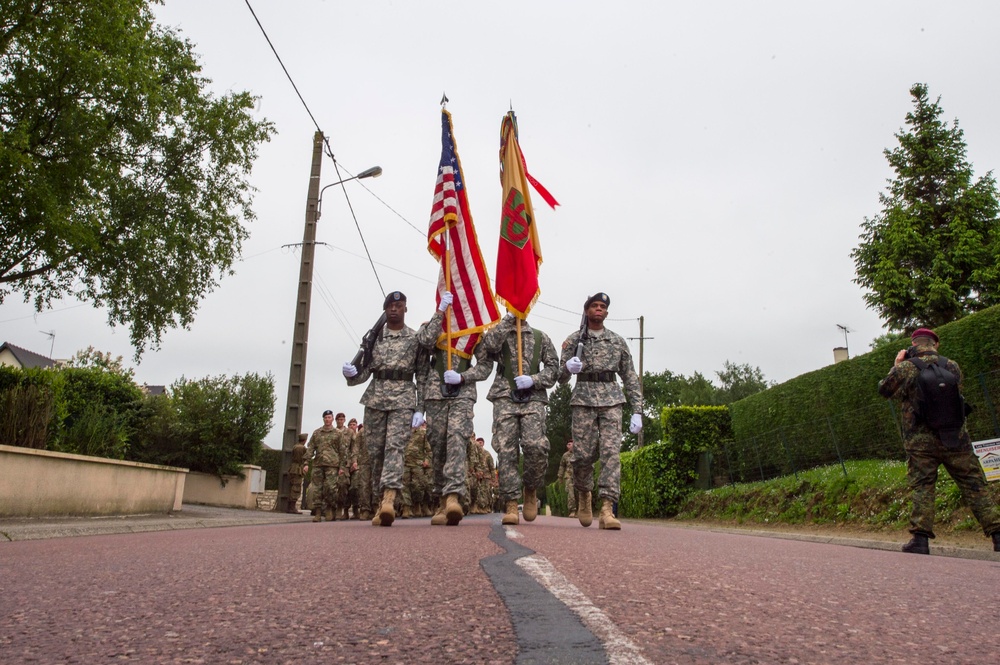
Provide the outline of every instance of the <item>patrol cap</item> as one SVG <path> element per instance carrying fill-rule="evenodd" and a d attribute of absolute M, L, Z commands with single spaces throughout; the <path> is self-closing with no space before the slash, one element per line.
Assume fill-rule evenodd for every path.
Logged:
<path fill-rule="evenodd" d="M 402 301 L 404 304 L 407 300 L 406 296 L 400 291 L 393 291 L 387 295 L 384 301 L 383 306 L 383 310 L 387 309 L 390 303 Z"/>
<path fill-rule="evenodd" d="M 606 307 L 610 307 L 610 297 L 606 293 L 600 292 L 589 297 L 585 303 L 584 309 L 587 309 L 592 303 L 597 302 L 602 302 Z"/>
<path fill-rule="evenodd" d="M 324 417 L 328 415 L 332 416 L 333 414 L 332 410 L 331 410 L 328 409 L 323 411 L 322 416 Z"/>
<path fill-rule="evenodd" d="M 916 339 L 919 337 L 924 337 L 932 339 L 936 343 L 940 341 L 937 335 L 933 330 L 926 328 L 920 328 L 911 333 L 911 341 Z"/>

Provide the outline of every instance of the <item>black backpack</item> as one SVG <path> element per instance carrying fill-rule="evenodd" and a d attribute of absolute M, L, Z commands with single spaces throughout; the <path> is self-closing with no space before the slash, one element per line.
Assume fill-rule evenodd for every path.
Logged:
<path fill-rule="evenodd" d="M 936 363 L 929 363 L 918 357 L 908 359 L 920 370 L 917 381 L 917 394 L 918 398 L 917 421 L 925 425 L 940 436 L 943 443 L 950 448 L 959 446 L 958 437 L 967 415 L 967 407 L 959 389 L 959 377 L 947 369 L 948 359 L 939 355 Z"/>

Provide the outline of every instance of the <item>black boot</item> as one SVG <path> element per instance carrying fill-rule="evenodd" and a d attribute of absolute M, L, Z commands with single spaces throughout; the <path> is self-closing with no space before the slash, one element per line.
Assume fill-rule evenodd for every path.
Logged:
<path fill-rule="evenodd" d="M 996 552 L 1000 552 L 1000 531 L 994 532 L 991 536 L 993 544 L 993 550 Z"/>
<path fill-rule="evenodd" d="M 927 555 L 929 552 L 928 536 L 920 533 L 915 533 L 909 542 L 902 546 L 902 551 L 908 553 L 923 554 Z"/>

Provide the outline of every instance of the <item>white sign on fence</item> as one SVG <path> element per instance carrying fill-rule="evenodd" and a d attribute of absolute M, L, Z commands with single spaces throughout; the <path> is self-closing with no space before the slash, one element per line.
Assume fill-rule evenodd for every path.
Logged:
<path fill-rule="evenodd" d="M 995 481 L 1000 480 L 1000 438 L 973 442 L 973 449 L 986 475 L 987 481 Z"/>

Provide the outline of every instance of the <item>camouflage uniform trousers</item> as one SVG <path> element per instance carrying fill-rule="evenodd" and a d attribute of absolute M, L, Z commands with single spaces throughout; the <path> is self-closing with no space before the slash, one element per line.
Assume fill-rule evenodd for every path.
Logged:
<path fill-rule="evenodd" d="M 478 480 L 475 506 L 484 513 L 488 513 L 492 512 L 493 496 L 493 489 L 489 478 Z"/>
<path fill-rule="evenodd" d="M 543 486 L 548 464 L 549 442 L 546 435 L 546 403 L 539 401 L 516 403 L 508 399 L 501 399 L 494 402 L 492 435 L 492 445 L 497 452 L 500 492 L 503 501 L 520 500 L 522 480 L 519 470 L 519 460 L 523 451 L 523 486 L 528 489 L 537 489 Z"/>
<path fill-rule="evenodd" d="M 427 437 L 432 453 L 433 484 L 432 493 L 434 500 L 432 504 L 441 497 L 453 493 L 458 494 L 463 502 L 468 499 L 467 474 L 467 448 L 468 442 L 474 431 L 473 418 L 474 401 L 460 398 L 451 400 L 430 400 L 426 402 Z"/>
<path fill-rule="evenodd" d="M 593 488 L 593 465 L 600 458 L 601 469 L 598 481 L 598 494 L 600 498 L 605 498 L 617 503 L 620 496 L 620 458 L 622 405 L 604 407 L 588 406 L 572 406 L 573 466 L 576 492 L 591 492 Z"/>
<path fill-rule="evenodd" d="M 575 512 L 577 507 L 576 492 L 573 475 L 568 473 L 562 480 L 564 485 L 567 497 L 567 508 L 569 512 Z"/>
<path fill-rule="evenodd" d="M 337 476 L 337 508 L 342 511 L 350 508 L 350 502 L 349 493 L 351 481 L 351 474 L 348 467 L 344 467 L 344 473 Z M 338 518 L 341 516 L 338 513 Z"/>
<path fill-rule="evenodd" d="M 921 533 L 934 538 L 933 528 L 935 513 L 935 487 L 939 466 L 943 465 L 960 490 L 963 501 L 970 509 L 987 536 L 1000 531 L 1000 511 L 990 496 L 985 475 L 969 443 L 959 450 L 946 449 L 939 441 L 929 442 L 907 443 L 907 476 L 908 486 L 911 491 L 912 509 L 909 529 L 910 533 Z"/>
<path fill-rule="evenodd" d="M 335 511 L 337 506 L 338 478 L 337 468 L 333 467 L 314 466 L 312 469 L 309 489 L 311 508 L 318 509 L 321 515 L 328 510 Z"/>
<path fill-rule="evenodd" d="M 383 489 L 402 490 L 404 465 L 403 458 L 406 445 L 412 433 L 412 425 L 413 409 L 382 410 L 366 407 L 364 416 L 365 432 L 365 440 L 371 462 L 373 502 L 380 501 Z"/>
<path fill-rule="evenodd" d="M 372 471 L 369 459 L 359 460 L 358 470 L 352 474 L 351 481 L 351 491 L 354 499 L 361 510 L 370 512 L 373 508 L 372 503 Z"/>
<path fill-rule="evenodd" d="M 412 507 L 417 504 L 424 502 L 427 491 L 426 483 L 426 475 L 422 466 L 406 466 L 404 469 L 403 479 L 402 500 L 402 505 Z"/>
<path fill-rule="evenodd" d="M 296 502 L 302 494 L 303 488 L 303 474 L 293 474 L 289 473 L 288 477 L 289 479 L 290 488 L 289 497 Z"/>

